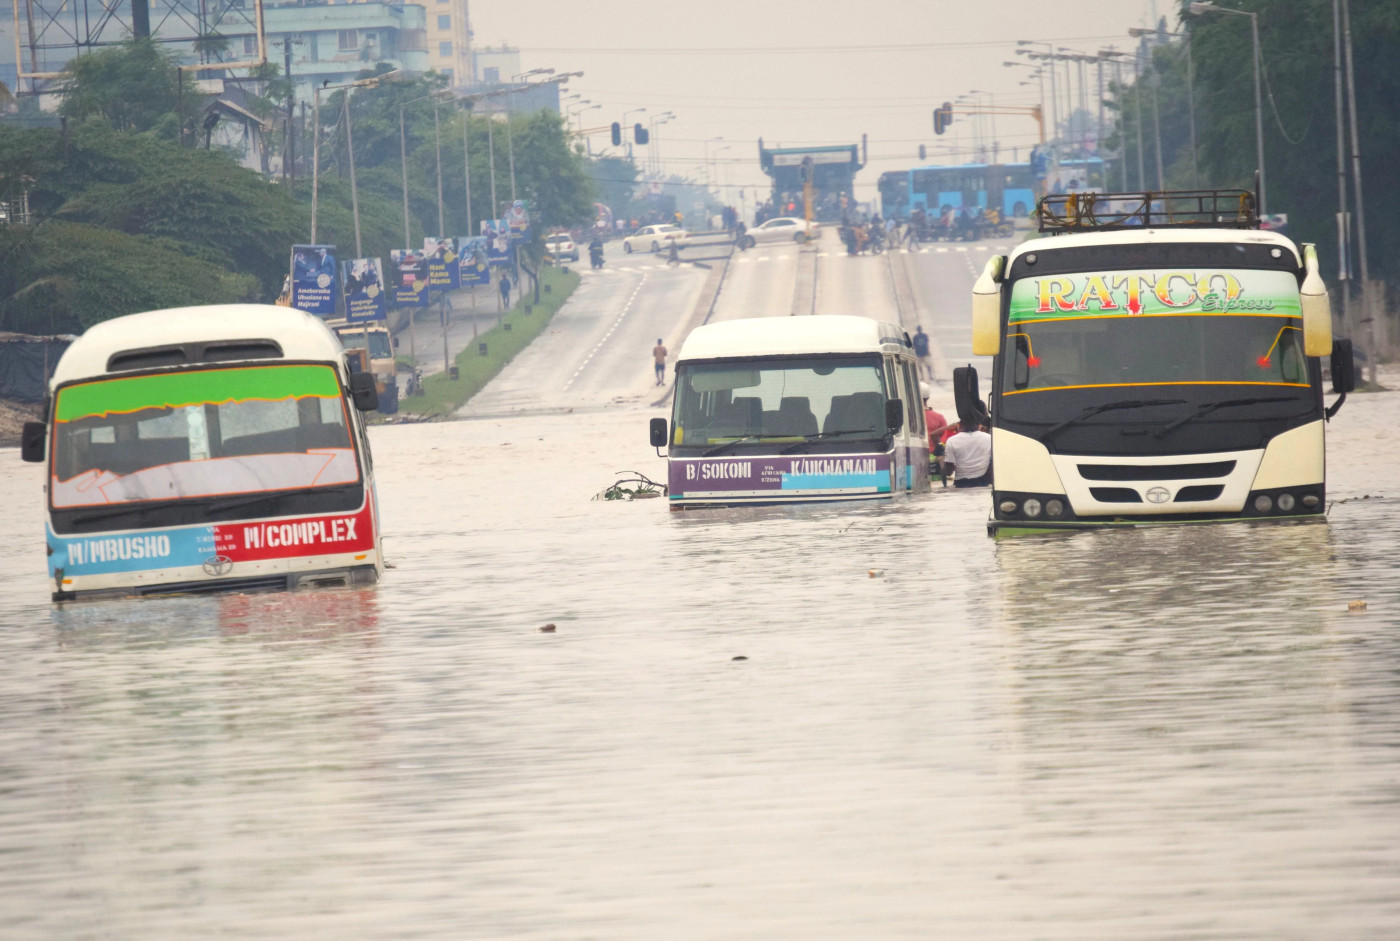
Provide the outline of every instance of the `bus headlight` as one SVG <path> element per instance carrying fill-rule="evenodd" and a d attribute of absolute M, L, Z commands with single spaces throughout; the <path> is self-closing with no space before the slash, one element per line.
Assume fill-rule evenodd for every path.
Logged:
<path fill-rule="evenodd" d="M 1026 516 L 1032 518 L 1038 517 L 1041 513 L 1042 505 L 1040 500 L 1033 497 L 1026 499 L 1023 504 L 1023 510 Z"/>
<path fill-rule="evenodd" d="M 1064 512 L 1065 508 L 1063 501 L 1056 499 L 1049 499 L 1045 505 L 1045 511 L 1048 518 L 1060 518 Z"/>
<path fill-rule="evenodd" d="M 1018 505 L 1016 501 L 1012 500 L 1004 500 L 999 503 L 999 508 L 1003 513 L 1010 514 L 1016 512 Z"/>
<path fill-rule="evenodd" d="M 1303 496 L 1302 503 L 1305 507 L 1314 508 L 1318 506 L 1320 502 L 1320 498 L 1314 494 L 1308 494 Z"/>
<path fill-rule="evenodd" d="M 1290 512 L 1295 508 L 1296 502 L 1294 496 L 1289 493 L 1283 493 L 1278 496 L 1277 503 L 1278 509 L 1283 512 Z"/>
<path fill-rule="evenodd" d="M 1258 513 L 1269 513 L 1273 506 L 1273 501 L 1271 497 L 1266 494 L 1259 494 L 1253 502 L 1253 506 Z"/>

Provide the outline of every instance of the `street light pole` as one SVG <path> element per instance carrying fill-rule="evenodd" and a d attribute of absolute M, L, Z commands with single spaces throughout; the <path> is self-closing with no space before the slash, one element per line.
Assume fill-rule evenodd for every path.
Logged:
<path fill-rule="evenodd" d="M 1355 196 L 1357 228 L 1357 244 L 1361 285 L 1362 320 L 1368 324 L 1368 380 L 1373 386 L 1377 381 L 1377 370 L 1378 348 L 1374 308 L 1372 302 L 1369 278 L 1358 128 L 1356 112 L 1356 97 L 1349 11 L 1349 0 L 1341 0 L 1349 104 L 1350 134 L 1353 181 Z"/>
<path fill-rule="evenodd" d="M 1211 13 L 1220 13 L 1245 16 L 1250 17 L 1253 48 L 1253 60 L 1255 91 L 1257 165 L 1259 176 L 1259 203 L 1258 212 L 1262 216 L 1267 214 L 1266 178 L 1265 171 L 1262 108 L 1262 84 L 1261 80 L 1262 54 L 1258 30 L 1258 13 L 1222 7 L 1213 2 L 1191 2 L 1188 8 L 1192 15 L 1201 15 Z"/>

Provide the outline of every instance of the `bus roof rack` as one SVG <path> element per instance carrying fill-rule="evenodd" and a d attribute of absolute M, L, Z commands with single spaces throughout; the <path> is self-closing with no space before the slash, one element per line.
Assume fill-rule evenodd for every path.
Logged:
<path fill-rule="evenodd" d="M 1101 231 L 1148 227 L 1201 228 L 1259 228 L 1259 221 L 1255 194 L 1243 189 L 1220 190 L 1148 191 L 1117 193 L 1071 193 L 1046 196 L 1040 200 L 1036 212 L 1040 233 L 1054 233 Z"/>

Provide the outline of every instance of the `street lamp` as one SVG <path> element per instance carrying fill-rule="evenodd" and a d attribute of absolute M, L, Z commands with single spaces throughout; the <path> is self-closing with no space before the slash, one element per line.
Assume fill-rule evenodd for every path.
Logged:
<path fill-rule="evenodd" d="M 313 184 L 311 221 L 311 243 L 316 244 L 319 182 L 319 146 L 320 136 L 319 113 L 319 96 L 322 91 L 347 89 L 343 102 L 343 115 L 346 126 L 347 146 L 352 194 L 352 209 L 356 242 L 356 258 L 361 257 L 362 253 L 352 135 L 348 104 L 351 90 L 355 88 L 373 88 L 385 81 L 397 80 L 400 76 L 399 70 L 393 70 L 373 77 L 335 85 L 324 84 L 314 89 L 313 97 Z"/>
<path fill-rule="evenodd" d="M 1258 13 L 1222 7 L 1213 2 L 1191 2 L 1188 8 L 1190 13 L 1197 16 L 1216 13 L 1246 16 L 1250 18 L 1252 35 L 1255 94 L 1257 160 L 1259 176 L 1259 204 L 1258 211 L 1261 216 L 1266 214 L 1266 195 L 1261 86 L 1261 73 L 1262 57 L 1258 29 Z"/>
<path fill-rule="evenodd" d="M 655 138 L 655 128 L 659 125 L 666 123 L 675 118 L 674 112 L 667 111 L 650 117 L 649 121 L 648 136 L 650 149 L 648 162 L 659 175 L 660 170 L 659 151 L 659 146 Z"/>
<path fill-rule="evenodd" d="M 1051 139 L 1052 144 L 1058 137 L 1058 107 L 1057 94 L 1055 85 L 1056 73 L 1054 62 L 1055 57 L 1052 43 L 1037 43 L 1025 40 L 1018 40 L 1017 45 L 1024 48 L 1015 49 L 1016 55 L 1024 55 L 1032 59 L 1049 59 Z M 1047 49 L 1047 53 L 1037 53 L 1026 47 L 1042 45 Z"/>
<path fill-rule="evenodd" d="M 404 219 L 404 248 L 411 247 L 411 241 L 407 164 L 406 159 L 406 131 L 405 110 L 410 105 L 422 101 L 435 100 L 434 114 L 435 118 L 435 137 L 438 132 L 436 101 L 452 96 L 452 92 L 445 89 L 428 95 L 406 101 L 399 105 L 403 207 Z M 443 228 L 441 192 L 440 144 L 438 154 L 438 187 L 439 209 L 439 229 Z"/>
<path fill-rule="evenodd" d="M 1168 32 L 1142 27 L 1132 27 L 1127 30 L 1129 35 L 1135 38 L 1155 35 L 1182 39 L 1186 51 L 1187 69 L 1187 93 L 1193 180 L 1193 187 L 1199 189 L 1199 180 L 1194 109 L 1194 72 L 1193 57 L 1189 32 Z"/>

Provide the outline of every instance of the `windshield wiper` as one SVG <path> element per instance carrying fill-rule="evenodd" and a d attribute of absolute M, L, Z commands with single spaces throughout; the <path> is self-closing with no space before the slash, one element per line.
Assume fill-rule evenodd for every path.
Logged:
<path fill-rule="evenodd" d="M 205 515 L 211 515 L 224 511 L 257 504 L 262 502 L 279 500 L 288 494 L 283 493 L 279 494 L 265 494 L 225 500 L 209 504 L 205 508 Z"/>
<path fill-rule="evenodd" d="M 847 429 L 804 435 L 802 441 L 792 444 L 777 453 L 782 454 L 790 453 L 807 444 L 819 440 L 850 435 L 863 435 L 870 438 L 883 437 L 871 429 Z"/>
<path fill-rule="evenodd" d="M 1269 397 L 1256 397 L 1217 401 L 1203 405 L 1195 411 L 1171 422 L 1155 433 L 1154 437 L 1160 439 L 1177 428 L 1187 423 L 1203 417 L 1221 408 L 1290 401 L 1296 400 L 1291 396 L 1273 396 Z"/>
<path fill-rule="evenodd" d="M 1042 438 L 1048 438 L 1064 428 L 1088 418 L 1106 411 L 1123 409 L 1138 408 L 1159 405 L 1185 404 L 1188 400 L 1182 399 L 1155 399 L 1153 400 L 1129 400 L 1104 403 L 1086 408 L 1077 415 L 1062 421 L 1054 425 L 1042 434 Z"/>
<path fill-rule="evenodd" d="M 749 434 L 724 443 L 702 453 L 701 457 L 707 457 L 717 455 L 723 453 L 727 450 L 742 443 L 758 439 L 765 436 L 758 434 Z"/>

